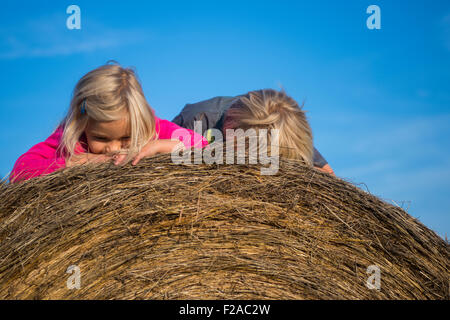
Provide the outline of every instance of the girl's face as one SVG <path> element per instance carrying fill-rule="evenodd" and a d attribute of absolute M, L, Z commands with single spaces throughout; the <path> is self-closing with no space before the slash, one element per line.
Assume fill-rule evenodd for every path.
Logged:
<path fill-rule="evenodd" d="M 100 122 L 89 118 L 85 133 L 89 148 L 89 152 L 97 154 L 105 154 L 118 152 L 118 151 L 129 148 L 130 140 L 130 128 L 128 118 L 125 111 L 123 115 L 119 120 Z"/>

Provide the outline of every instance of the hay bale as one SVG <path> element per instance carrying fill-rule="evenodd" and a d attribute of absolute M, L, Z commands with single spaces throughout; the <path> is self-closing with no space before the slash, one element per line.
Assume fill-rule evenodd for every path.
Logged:
<path fill-rule="evenodd" d="M 293 161 L 282 161 L 279 174 L 272 176 L 262 176 L 257 165 L 175 165 L 168 155 L 145 160 L 136 166 L 116 167 L 110 164 L 72 168 L 17 185 L 2 185 L 0 191 L 0 299 L 449 299 L 449 245 L 438 236 L 400 208 L 390 205 L 344 181 L 319 172 Z M 366 285 L 369 275 L 366 271 L 371 264 L 381 269 L 381 290 L 370 290 Z M 73 264 L 80 268 L 81 289 L 67 289 L 67 279 L 72 276 L 65 272 Z"/>

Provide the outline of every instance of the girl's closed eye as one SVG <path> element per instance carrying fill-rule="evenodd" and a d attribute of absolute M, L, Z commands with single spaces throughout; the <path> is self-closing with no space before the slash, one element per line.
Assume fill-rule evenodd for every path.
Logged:
<path fill-rule="evenodd" d="M 93 136 L 93 140 L 94 139 L 98 141 L 104 142 L 108 142 L 110 140 L 106 137 L 100 136 Z"/>

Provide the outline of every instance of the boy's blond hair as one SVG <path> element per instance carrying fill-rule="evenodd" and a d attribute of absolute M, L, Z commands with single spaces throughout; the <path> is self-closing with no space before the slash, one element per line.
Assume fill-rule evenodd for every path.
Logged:
<path fill-rule="evenodd" d="M 312 131 L 306 118 L 305 113 L 295 100 L 289 96 L 283 91 L 278 91 L 271 89 L 265 89 L 249 92 L 243 96 L 228 109 L 224 121 L 224 130 L 229 129 L 241 129 L 246 130 L 251 128 L 256 129 L 268 129 L 270 135 L 270 129 L 279 129 L 279 155 L 286 158 L 302 160 L 311 166 L 313 162 L 313 140 Z"/>
<path fill-rule="evenodd" d="M 138 152 L 149 140 L 157 138 L 155 127 L 155 118 L 150 106 L 145 98 L 143 91 L 134 71 L 129 68 L 124 68 L 115 63 L 101 66 L 84 75 L 76 84 L 68 113 L 62 122 L 64 129 L 60 150 L 68 160 L 75 154 L 76 145 L 87 126 L 89 118 L 98 121 L 108 121 L 119 120 L 126 109 L 131 131 L 130 140 L 129 155 Z"/>

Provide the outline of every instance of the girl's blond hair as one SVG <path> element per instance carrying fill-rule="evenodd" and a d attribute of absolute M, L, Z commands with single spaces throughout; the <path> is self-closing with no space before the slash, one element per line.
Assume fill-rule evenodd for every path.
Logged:
<path fill-rule="evenodd" d="M 62 122 L 64 129 L 60 150 L 68 160 L 75 154 L 76 145 L 86 128 L 89 118 L 98 121 L 108 121 L 119 120 L 126 109 L 131 130 L 129 156 L 139 151 L 150 139 L 157 139 L 155 127 L 155 118 L 152 110 L 144 95 L 143 91 L 134 71 L 129 68 L 124 68 L 117 64 L 106 64 L 91 71 L 82 77 L 75 86 L 68 113 Z"/>
<path fill-rule="evenodd" d="M 241 97 L 227 110 L 224 122 L 224 129 L 241 129 L 245 130 L 250 129 L 279 129 L 279 155 L 286 158 L 302 160 L 311 166 L 313 162 L 313 140 L 312 131 L 306 118 L 305 113 L 295 100 L 289 96 L 283 91 L 278 91 L 271 89 L 263 89 L 265 90 L 252 91 Z"/>

